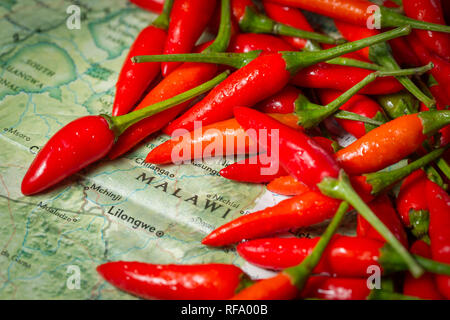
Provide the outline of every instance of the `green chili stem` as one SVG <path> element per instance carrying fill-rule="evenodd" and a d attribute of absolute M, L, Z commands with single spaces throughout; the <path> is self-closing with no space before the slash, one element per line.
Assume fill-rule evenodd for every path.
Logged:
<path fill-rule="evenodd" d="M 363 217 L 370 223 L 373 228 L 379 232 L 406 264 L 412 275 L 417 278 L 423 274 L 424 270 L 411 255 L 408 251 L 365 203 L 354 190 L 350 183 L 348 176 L 342 169 L 338 179 L 328 177 L 323 179 L 318 185 L 319 189 L 326 195 L 331 197 L 340 199 L 346 201 L 352 205 L 358 212 Z"/>
<path fill-rule="evenodd" d="M 423 127 L 423 134 L 427 135 L 431 135 L 435 133 L 442 128 L 450 123 L 450 110 L 429 110 L 431 111 L 426 111 L 418 113 L 418 117 L 421 119 Z"/>
<path fill-rule="evenodd" d="M 409 175 L 413 172 L 423 167 L 427 164 L 431 162 L 440 157 L 449 146 L 435 150 L 401 168 L 390 171 L 381 171 L 362 175 L 366 178 L 366 182 L 372 186 L 372 194 L 375 195 L 379 193 L 395 183 L 399 181 Z"/>
<path fill-rule="evenodd" d="M 346 91 L 333 101 L 325 106 L 319 106 L 310 102 L 305 98 L 303 96 L 296 101 L 296 110 L 295 112 L 298 117 L 298 123 L 307 129 L 315 126 L 326 118 L 332 115 L 344 104 L 359 91 L 365 86 L 374 81 L 378 77 L 417 74 L 423 73 L 433 68 L 431 63 L 423 67 L 408 69 L 376 71 L 370 74 L 350 89 Z"/>
<path fill-rule="evenodd" d="M 421 298 L 405 295 L 400 293 L 385 291 L 386 290 L 381 290 L 373 289 L 375 290 L 371 290 L 371 292 L 368 297 L 367 300 L 423 300 Z"/>
<path fill-rule="evenodd" d="M 127 129 L 127 128 L 143 119 L 168 109 L 193 98 L 208 91 L 221 82 L 228 76 L 229 72 L 225 71 L 214 78 L 192 89 L 168 99 L 124 115 L 113 117 L 107 115 L 103 115 L 109 122 L 117 137 Z"/>
<path fill-rule="evenodd" d="M 390 52 L 390 46 L 386 43 L 380 43 L 370 47 L 369 56 L 371 60 L 383 66 L 389 70 L 400 70 L 400 67 Z M 396 76 L 396 79 L 410 92 L 420 101 L 424 103 L 428 108 L 432 108 L 435 104 L 435 100 L 424 93 L 417 87 L 411 79 L 405 76 Z"/>
<path fill-rule="evenodd" d="M 430 23 L 409 18 L 405 16 L 394 11 L 380 5 L 381 21 L 381 25 L 384 29 L 384 27 L 395 27 L 408 25 L 412 27 L 412 28 L 426 30 L 443 32 L 450 33 L 450 26 L 443 25 Z"/>
<path fill-rule="evenodd" d="M 437 162 L 436 163 L 438 167 L 447 178 L 450 179 L 450 167 L 446 160 L 443 158 L 439 158 Z"/>
<path fill-rule="evenodd" d="M 170 14 L 173 4 L 174 0 L 165 0 L 162 12 L 153 22 L 152 25 L 161 29 L 167 30 L 169 25 L 170 19 Z"/>
<path fill-rule="evenodd" d="M 385 122 L 383 122 L 360 115 L 356 113 L 343 110 L 339 110 L 334 116 L 335 118 L 348 120 L 359 121 L 376 126 L 379 126 L 383 124 Z"/>
<path fill-rule="evenodd" d="M 230 0 L 221 0 L 221 13 L 219 29 L 216 38 L 212 44 L 207 48 L 203 51 L 204 53 L 213 52 L 222 52 L 226 51 L 229 45 L 230 40 L 231 36 L 231 17 L 230 4 Z"/>
<path fill-rule="evenodd" d="M 282 272 L 288 275 L 292 279 L 292 283 L 301 291 L 310 275 L 319 262 L 327 246 L 332 238 L 349 207 L 347 202 L 343 201 L 340 205 L 336 213 L 328 226 L 318 242 L 315 246 L 313 250 L 299 265 L 292 267 L 284 269 Z"/>
<path fill-rule="evenodd" d="M 240 29 L 245 32 L 252 33 L 266 33 L 279 35 L 299 37 L 305 39 L 315 40 L 323 43 L 336 44 L 346 42 L 341 39 L 335 39 L 327 35 L 314 32 L 311 32 L 299 29 L 277 22 L 262 14 L 256 12 L 254 8 L 247 6 L 243 18 L 239 22 Z"/>

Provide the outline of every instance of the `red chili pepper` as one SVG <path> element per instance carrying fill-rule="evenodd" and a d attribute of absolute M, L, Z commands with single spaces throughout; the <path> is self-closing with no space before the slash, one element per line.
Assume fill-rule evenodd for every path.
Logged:
<path fill-rule="evenodd" d="M 233 15 L 241 30 L 245 32 L 258 33 L 268 33 L 278 35 L 302 37 L 303 38 L 317 40 L 317 41 L 331 44 L 342 43 L 341 39 L 337 40 L 330 36 L 314 32 L 314 30 L 307 30 L 303 28 L 297 28 L 283 23 L 279 23 L 260 13 L 257 8 L 251 0 L 233 0 L 231 1 Z"/>
<path fill-rule="evenodd" d="M 440 262 L 450 263 L 450 196 L 441 188 L 433 182 L 427 180 L 426 189 L 426 193 L 430 216 L 429 233 L 431 245 L 431 251 L 433 259 Z M 450 299 L 450 276 L 437 275 L 435 279 L 440 293 L 448 299 Z"/>
<path fill-rule="evenodd" d="M 386 195 L 382 195 L 371 201 L 368 205 L 372 210 L 378 217 L 405 247 L 409 247 L 408 242 L 407 235 L 403 227 L 403 225 L 388 196 Z M 377 240 L 384 242 L 384 238 L 362 217 L 358 214 L 357 221 L 357 235 L 360 237 L 365 237 Z"/>
<path fill-rule="evenodd" d="M 217 74 L 218 69 L 217 65 L 204 63 L 184 63 L 179 67 L 168 75 L 148 93 L 136 108 L 136 110 L 142 109 L 149 105 L 168 99 L 187 90 L 191 89 L 210 79 Z M 143 120 L 127 129 L 119 138 L 111 151 L 108 155 L 109 159 L 114 159 L 128 151 L 149 135 L 161 129 L 177 116 L 182 111 L 190 105 L 191 101 L 187 101 L 175 107 L 169 109 Z M 221 18 L 221 28 L 214 42 L 208 42 L 197 47 L 196 51 L 205 52 L 224 51 L 228 46 L 230 38 L 230 31 L 229 27 L 230 15 L 229 1 L 222 1 L 221 6 L 225 12 Z"/>
<path fill-rule="evenodd" d="M 365 57 L 389 70 L 400 70 L 400 67 L 394 58 L 391 53 L 391 49 L 387 43 L 383 43 L 373 46 L 367 47 L 357 52 Z M 379 33 L 377 29 L 370 29 L 366 26 L 362 27 L 357 26 L 337 20 L 334 21 L 336 26 L 344 38 L 350 41 L 353 41 L 373 36 Z M 404 76 L 402 77 L 397 77 L 397 80 L 420 101 L 430 107 L 435 105 L 435 101 L 421 91 L 409 77 Z"/>
<path fill-rule="evenodd" d="M 213 13 L 216 4 L 216 0 L 175 0 L 172 11 L 170 15 L 170 20 L 166 43 L 164 49 L 164 54 L 187 53 L 191 51 L 198 39 L 205 29 Z M 167 75 L 177 67 L 179 63 L 162 62 L 161 67 L 163 76 Z"/>
<path fill-rule="evenodd" d="M 240 287 L 244 281 L 248 281 L 246 275 L 236 266 L 224 264 L 212 264 L 178 265 L 173 264 L 165 265 L 160 265 L 138 262 L 117 261 L 103 264 L 97 267 L 97 271 L 104 279 L 120 289 L 124 291 L 145 299 L 178 300 L 214 300 L 227 299 L 233 296 Z"/>
<path fill-rule="evenodd" d="M 40 192 L 54 185 L 62 180 L 103 157 L 110 151 L 117 137 L 130 126 L 143 119 L 178 104 L 191 99 L 209 90 L 227 77 L 225 72 L 212 80 L 168 100 L 128 114 L 116 117 L 111 117 L 107 115 L 93 116 L 86 116 L 73 121 L 62 128 L 54 135 L 38 153 L 22 181 L 22 194 L 29 195 Z"/>
<path fill-rule="evenodd" d="M 448 105 L 450 105 L 450 93 L 446 91 L 446 88 L 438 83 L 437 82 L 431 74 L 428 81 L 428 86 L 433 96 L 436 100 L 437 104 L 437 109 L 439 110 L 443 110 Z M 423 111 L 428 111 L 426 110 L 420 110 Z"/>
<path fill-rule="evenodd" d="M 377 120 L 382 122 L 386 122 L 386 118 L 384 115 L 383 109 L 373 100 L 366 96 L 358 94 L 354 96 L 339 109 L 349 111 L 368 118 Z M 348 132 L 357 138 L 361 137 L 374 128 L 374 126 L 365 123 L 361 121 L 357 121 L 341 119 L 336 119 L 337 122 Z M 319 98 L 323 104 L 327 104 L 338 98 L 343 92 L 325 89 L 321 90 L 318 90 Z"/>
<path fill-rule="evenodd" d="M 203 62 L 227 64 L 236 67 L 244 66 L 232 74 L 229 79 L 216 88 L 202 100 L 168 126 L 167 131 L 171 133 L 177 129 L 193 130 L 194 121 L 202 121 L 205 125 L 231 118 L 233 106 L 253 106 L 258 102 L 276 93 L 286 85 L 292 74 L 294 74 L 300 69 L 316 63 L 334 58 L 345 53 L 354 51 L 371 44 L 409 33 L 409 27 L 404 28 L 389 31 L 373 38 L 368 38 L 357 42 L 347 43 L 327 50 L 311 52 L 286 52 L 274 54 L 262 55 L 255 58 L 254 53 L 238 54 L 216 54 L 212 55 L 200 54 L 182 55 L 140 56 L 132 58 L 136 62 L 171 61 L 184 61 Z M 248 63 L 248 58 L 253 60 Z"/>
<path fill-rule="evenodd" d="M 275 53 L 279 51 L 292 51 L 296 50 L 286 42 L 278 37 L 264 34 L 250 33 L 243 33 L 235 36 L 232 40 L 229 47 L 228 51 L 238 53 L 243 53 L 252 51 L 257 50 L 261 50 L 266 53 Z"/>
<path fill-rule="evenodd" d="M 160 67 L 160 63 L 136 64 L 131 61 L 131 57 L 143 54 L 162 54 L 167 35 L 166 32 L 169 22 L 168 20 L 173 0 L 166 1 L 166 7 L 163 13 L 149 26 L 143 29 L 138 35 L 130 49 L 120 72 L 116 86 L 116 90 L 112 112 L 113 116 L 123 115 L 127 113 L 132 109 L 142 96 L 150 84 L 156 77 L 159 73 Z"/>
<path fill-rule="evenodd" d="M 162 12 L 165 0 L 128 0 L 132 3 L 146 10 L 157 13 L 161 13 Z"/>
<path fill-rule="evenodd" d="M 272 2 L 280 4 L 299 8 L 357 25 L 366 27 L 368 22 L 373 21 L 373 11 L 369 7 L 374 6 L 372 2 L 365 0 L 269 0 Z M 379 5 L 381 18 L 381 28 L 410 25 L 414 28 L 437 31 L 450 32 L 450 27 L 434 24 L 412 19 L 404 16 L 390 9 L 380 6 Z"/>
<path fill-rule="evenodd" d="M 314 269 L 314 273 L 321 273 L 336 277 L 368 278 L 368 267 L 377 266 L 381 268 L 382 274 L 386 274 L 406 270 L 406 265 L 392 249 L 382 241 L 366 238 L 335 235 L 325 251 L 319 263 Z M 274 238 L 256 239 L 240 243 L 237 247 L 238 254 L 249 262 L 257 266 L 268 269 L 279 270 L 297 265 L 310 255 L 320 238 Z M 450 265 L 437 262 L 418 255 L 413 256 L 427 271 L 435 273 L 446 274 L 450 273 Z"/>
<path fill-rule="evenodd" d="M 275 179 L 270 182 L 267 186 L 267 190 L 277 194 L 289 196 L 293 196 L 302 194 L 310 190 L 306 185 L 301 182 L 290 176 L 282 176 Z"/>
<path fill-rule="evenodd" d="M 403 0 L 403 9 L 406 15 L 411 18 L 423 21 L 430 22 L 437 24 L 445 25 L 446 23 L 444 19 L 442 7 L 440 0 Z M 421 44 L 438 55 L 442 58 L 448 61 L 450 60 L 450 38 L 448 34 L 438 32 L 418 30 L 415 32 L 421 41 Z"/>
<path fill-rule="evenodd" d="M 337 65 L 333 65 L 325 63 L 319 63 L 306 68 L 299 72 L 291 79 L 291 83 L 301 87 L 333 89 L 343 91 L 348 90 L 374 71 L 361 68 Z M 393 77 L 384 77 L 378 79 L 364 87 L 359 93 L 373 95 L 395 93 L 403 89 L 403 86 Z"/>
<path fill-rule="evenodd" d="M 277 93 L 270 97 L 258 103 L 255 108 L 260 111 L 266 113 L 273 113 L 288 114 L 294 112 L 295 108 L 295 102 L 301 93 L 302 94 L 301 90 L 295 87 L 289 85 Z"/>
<path fill-rule="evenodd" d="M 371 292 L 371 291 L 368 287 L 366 279 L 350 278 L 334 278 L 323 276 L 314 276 L 309 278 L 304 288 L 301 293 L 301 298 L 311 298 L 331 300 L 364 300 L 368 298 Z"/>
<path fill-rule="evenodd" d="M 417 238 L 420 238 L 428 234 L 428 225 L 429 221 L 428 212 L 428 205 L 426 197 L 426 186 L 427 178 L 426 173 L 422 170 L 417 170 L 407 177 L 402 183 L 396 202 L 398 212 L 405 226 L 413 229 L 412 231 Z"/>
<path fill-rule="evenodd" d="M 419 278 L 414 278 L 411 274 L 407 273 L 404 281 L 403 288 L 403 292 L 405 295 L 414 296 L 422 299 L 443 300 L 443 296 L 439 292 L 434 281 L 434 276 L 430 273 L 426 273 Z M 431 258 L 431 252 L 430 248 L 428 244 L 421 240 L 415 241 L 409 250 L 413 253 L 422 256 L 426 258 Z"/>
<path fill-rule="evenodd" d="M 427 137 L 450 123 L 450 111 L 446 110 L 439 111 L 431 111 L 399 117 L 376 128 L 357 140 L 347 147 L 336 152 L 336 158 L 341 166 L 350 174 L 354 175 L 376 171 L 382 169 L 399 161 L 417 150 Z"/>

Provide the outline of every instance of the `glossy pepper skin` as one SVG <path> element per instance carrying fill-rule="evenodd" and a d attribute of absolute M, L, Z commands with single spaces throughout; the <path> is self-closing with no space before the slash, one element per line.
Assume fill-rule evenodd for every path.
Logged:
<path fill-rule="evenodd" d="M 432 258 L 437 261 L 446 263 L 450 263 L 450 196 L 445 191 L 432 181 L 427 181 L 426 190 L 427 201 L 429 206 L 430 219 L 429 232 L 431 247 Z M 436 275 L 435 280 L 440 293 L 448 299 L 450 299 L 450 276 L 440 275 Z"/>
<path fill-rule="evenodd" d="M 409 247 L 407 236 L 404 228 L 402 223 L 389 198 L 387 195 L 381 195 L 375 199 L 368 204 L 372 210 L 378 217 L 389 229 L 395 236 L 405 247 Z M 358 214 L 357 221 L 357 235 L 360 237 L 365 237 L 377 240 L 381 242 L 385 242 L 384 238 L 362 217 Z"/>
<path fill-rule="evenodd" d="M 301 293 L 301 298 L 311 298 L 331 300 L 366 300 L 369 296 L 371 292 L 367 285 L 367 280 L 358 278 L 335 278 L 323 276 L 314 276 L 309 278 L 304 288 Z"/>
<path fill-rule="evenodd" d="M 88 165 L 104 157 L 112 147 L 115 140 L 115 136 L 109 125 L 108 121 L 103 116 L 86 116 L 75 120 L 66 125 L 53 135 L 43 148 L 39 152 L 33 161 L 22 181 L 21 190 L 24 195 L 29 195 L 38 193 L 61 181 L 67 177 L 77 172 Z"/>
<path fill-rule="evenodd" d="M 423 21 L 430 22 L 437 24 L 446 25 L 444 18 L 441 1 L 439 0 L 403 0 L 403 9 L 406 15 L 411 18 Z M 450 62 L 450 37 L 447 33 L 419 30 L 414 31 L 421 40 L 421 44 L 444 59 Z"/>
<path fill-rule="evenodd" d="M 282 195 L 291 196 L 299 195 L 305 192 L 310 191 L 308 187 L 290 176 L 285 175 L 274 179 L 267 185 L 267 190 L 268 190 L 274 193 Z"/>
<path fill-rule="evenodd" d="M 430 273 L 426 273 L 418 279 L 414 278 L 411 274 L 407 273 L 403 285 L 403 294 L 417 297 L 423 299 L 439 300 L 443 300 L 444 298 L 439 292 L 434 281 L 434 275 Z M 427 258 L 431 258 L 431 252 L 430 248 L 428 244 L 421 240 L 416 240 L 412 245 L 410 249 L 411 252 Z"/>
<path fill-rule="evenodd" d="M 426 194 L 426 186 L 427 178 L 426 173 L 422 170 L 417 170 L 410 175 L 403 181 L 401 186 L 400 191 L 396 200 L 396 204 L 397 210 L 402 220 L 403 224 L 407 227 L 412 227 L 411 222 L 411 214 L 416 214 L 421 211 L 425 213 L 425 211 L 428 212 L 428 206 Z M 425 229 L 425 234 L 427 231 Z"/>
<path fill-rule="evenodd" d="M 128 0 L 132 3 L 144 9 L 152 12 L 159 13 L 162 11 L 164 3 L 164 0 Z"/>
<path fill-rule="evenodd" d="M 214 11 L 216 4 L 216 0 L 175 0 L 171 13 L 169 27 L 163 53 L 165 54 L 186 53 L 190 52 L 198 39 L 205 29 Z M 161 64 L 161 70 L 164 77 L 176 68 L 180 64 L 175 62 L 165 62 Z"/>
<path fill-rule="evenodd" d="M 274 113 L 287 114 L 292 113 L 295 109 L 295 102 L 300 94 L 302 94 L 301 90 L 291 85 L 287 85 L 287 86 L 277 93 L 272 96 L 267 98 L 256 105 L 255 109 L 256 109 L 264 113 Z"/>
<path fill-rule="evenodd" d="M 345 169 L 347 173 L 355 175 L 377 171 L 395 163 L 417 150 L 431 132 L 435 131 L 448 124 L 449 118 L 449 111 L 430 111 L 421 113 L 403 116 L 390 121 L 376 128 L 357 140 L 347 147 L 340 150 L 336 153 L 336 158 L 340 165 Z M 432 118 L 431 122 L 425 119 L 429 116 Z M 427 130 L 432 124 L 437 126 Z"/>
<path fill-rule="evenodd" d="M 302 9 L 330 17 L 336 19 L 357 25 L 365 27 L 367 26 L 368 21 L 372 21 L 373 10 L 368 9 L 374 4 L 367 0 L 269 0 L 272 2 L 288 6 L 296 7 Z M 388 27 L 410 25 L 414 28 L 425 29 L 444 30 L 449 33 L 449 28 L 446 26 L 432 24 L 408 18 L 387 8 L 380 6 L 381 22 L 381 28 Z"/>
<path fill-rule="evenodd" d="M 240 33 L 232 38 L 228 51 L 237 53 L 241 53 L 248 52 L 256 50 L 261 50 L 265 53 L 275 53 L 279 51 L 294 51 L 295 49 L 282 39 L 278 37 L 270 35 L 265 34 L 249 33 Z"/>
<path fill-rule="evenodd" d="M 301 87 L 327 89 L 333 89 L 343 91 L 348 90 L 374 71 L 355 67 L 328 64 L 326 63 L 319 63 L 312 66 L 305 68 L 291 79 L 290 83 Z M 376 95 L 394 93 L 398 92 L 404 88 L 394 77 L 384 77 L 377 79 L 360 90 L 359 93 L 364 94 Z"/>
<path fill-rule="evenodd" d="M 375 101 L 364 95 L 356 94 L 339 109 L 351 112 L 373 119 L 379 120 L 386 123 L 386 118 L 384 115 L 383 110 Z M 339 119 L 335 120 L 348 132 L 358 139 L 374 128 L 374 126 L 358 121 Z M 333 101 L 340 96 L 343 92 L 327 89 L 318 90 L 318 94 L 322 104 L 327 104 Z"/>
<path fill-rule="evenodd" d="M 108 282 L 122 290 L 145 299 L 176 300 L 216 300 L 227 299 L 233 296 L 240 285 L 244 273 L 238 268 L 232 265 L 220 264 L 173 265 L 157 265 L 139 262 L 116 261 L 103 264 L 97 267 L 97 272 Z"/>
<path fill-rule="evenodd" d="M 166 29 L 151 25 L 142 30 L 136 38 L 128 53 L 121 70 L 116 85 L 116 90 L 112 112 L 113 116 L 123 115 L 130 112 L 142 96 L 147 88 L 159 73 L 161 64 L 157 62 L 145 64 L 136 64 L 131 61 L 131 57 L 144 54 L 162 54 L 167 34 Z"/>
<path fill-rule="evenodd" d="M 202 244 L 213 246 L 221 246 L 235 243 L 245 239 L 251 239 L 276 233 L 299 227 L 312 225 L 323 221 L 332 217 L 338 208 L 340 201 L 323 195 L 320 192 L 310 191 L 300 195 L 284 200 L 274 206 L 255 212 L 241 216 L 219 227 L 202 240 Z"/>

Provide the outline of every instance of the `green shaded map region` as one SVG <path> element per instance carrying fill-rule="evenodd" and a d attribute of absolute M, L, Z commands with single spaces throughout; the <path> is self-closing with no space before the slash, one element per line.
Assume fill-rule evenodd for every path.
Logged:
<path fill-rule="evenodd" d="M 254 208 L 256 203 L 263 198 L 270 204 L 275 201 L 262 186 L 234 183 L 221 178 L 217 172 L 227 164 L 225 160 L 216 159 L 200 163 L 177 166 L 155 166 L 144 163 L 145 156 L 153 148 L 167 139 L 164 135 L 151 137 L 127 155 L 115 161 L 103 161 L 90 167 L 51 190 L 37 196 L 25 197 L 20 192 L 21 179 L 38 151 L 55 132 L 72 120 L 80 116 L 110 112 L 115 90 L 115 82 L 128 50 L 138 32 L 153 20 L 155 16 L 128 4 L 127 0 L 103 1 L 76 1 L 81 11 L 81 29 L 70 30 L 65 23 L 69 15 L 65 10 L 74 3 L 69 1 L 39 0 L 3 1 L 0 7 L 0 250 L 0 299 L 134 299 L 130 295 L 120 292 L 100 278 L 95 270 L 96 266 L 109 261 L 134 260 L 156 263 L 180 263 L 187 264 L 209 262 L 233 263 L 241 266 L 243 262 L 232 248 L 212 249 L 201 245 L 200 240 L 216 227 Z M 73 277 L 78 274 L 80 280 L 78 284 Z"/>

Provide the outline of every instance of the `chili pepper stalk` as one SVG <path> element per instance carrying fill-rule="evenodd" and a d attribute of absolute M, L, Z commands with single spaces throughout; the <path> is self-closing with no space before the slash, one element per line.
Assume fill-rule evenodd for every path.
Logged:
<path fill-rule="evenodd" d="M 432 68 L 433 64 L 428 64 L 428 65 L 418 68 L 398 70 L 399 71 L 377 71 L 368 75 L 355 86 L 345 92 L 335 100 L 325 106 L 321 106 L 310 102 L 305 96 L 300 96 L 296 103 L 296 108 L 295 113 L 299 119 L 299 124 L 306 128 L 310 128 L 317 125 L 326 118 L 334 114 L 344 104 L 362 88 L 373 81 L 378 77 L 396 76 L 403 75 L 420 74 L 426 72 Z M 346 115 L 348 120 L 349 114 L 344 111 L 344 118 Z"/>
<path fill-rule="evenodd" d="M 295 74 L 298 70 L 307 66 L 338 57 L 346 53 L 353 52 L 365 47 L 381 42 L 409 34 L 411 30 L 410 26 L 405 26 L 388 31 L 372 37 L 342 44 L 338 46 L 324 50 L 309 52 L 295 52 L 291 51 L 285 52 L 279 52 L 286 63 L 286 68 L 291 74 Z M 260 52 L 250 52 L 246 53 L 226 53 L 204 54 L 182 54 L 160 55 L 154 55 L 136 56 L 131 59 L 136 63 L 173 61 L 176 62 L 196 62 L 215 63 L 227 65 L 237 69 L 246 65 L 251 61 L 255 59 L 259 56 Z"/>
<path fill-rule="evenodd" d="M 322 255 L 337 229 L 349 206 L 346 202 L 342 202 L 330 223 L 312 252 L 304 261 L 298 265 L 284 270 L 276 276 L 272 278 L 262 280 L 242 290 L 231 299 L 240 300 L 283 299 L 294 299 L 303 288 L 313 270 L 320 260 Z"/>
<path fill-rule="evenodd" d="M 111 149 L 120 134 L 124 132 L 128 127 L 146 117 L 150 116 L 193 98 L 211 89 L 227 77 L 228 72 L 224 72 L 213 79 L 197 87 L 172 98 L 125 115 L 113 117 L 108 115 L 88 116 L 82 117 L 71 122 L 59 130 L 46 144 L 37 155 L 27 171 L 22 181 L 21 189 L 23 194 L 28 195 L 34 194 L 49 188 L 64 179 L 105 156 Z"/>

